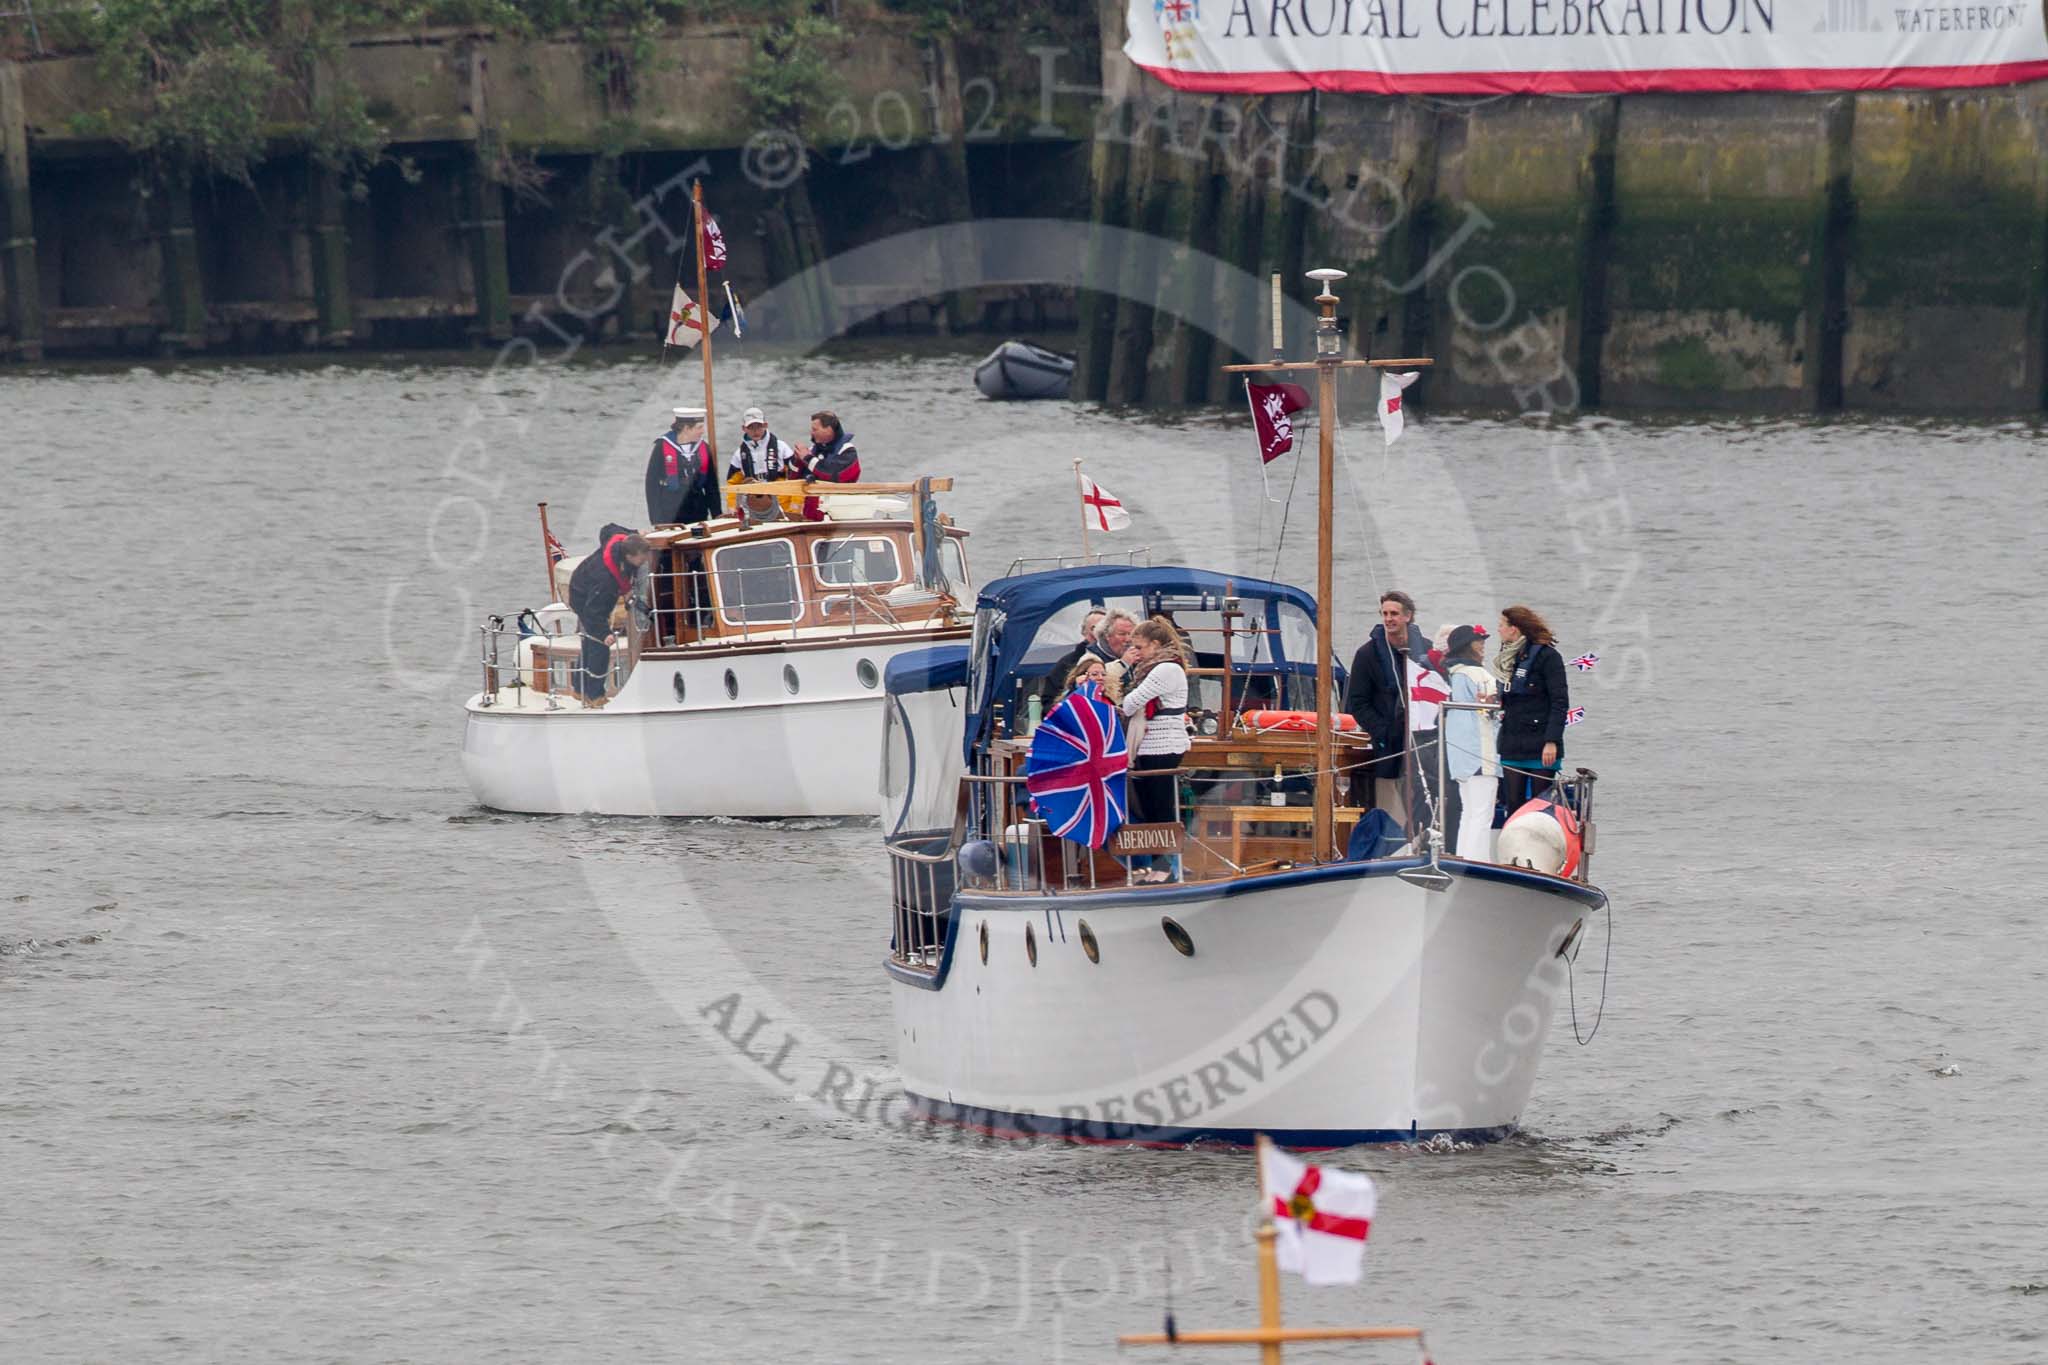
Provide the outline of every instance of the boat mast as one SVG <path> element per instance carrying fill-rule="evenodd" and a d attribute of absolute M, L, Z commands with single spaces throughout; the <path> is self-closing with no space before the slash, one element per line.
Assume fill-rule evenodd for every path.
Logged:
<path fill-rule="evenodd" d="M 708 291 L 708 275 L 705 245 L 705 214 L 700 181 L 693 181 L 692 188 L 695 228 L 695 254 L 698 286 L 697 302 L 701 332 L 701 355 L 706 423 L 705 443 L 714 460 L 717 455 L 715 413 L 712 376 L 711 303 Z"/>
<path fill-rule="evenodd" d="M 1233 365 L 1222 367 L 1229 372 L 1265 372 L 1313 370 L 1317 371 L 1318 451 L 1318 517 L 1316 727 L 1314 749 L 1313 849 L 1317 861 L 1333 861 L 1344 855 L 1335 845 L 1335 739 L 1333 722 L 1334 594 L 1334 438 L 1337 421 L 1334 375 L 1338 369 L 1416 367 L 1432 365 L 1431 359 L 1343 360 L 1343 339 L 1338 324 L 1334 283 L 1345 278 L 1343 271 L 1321 267 L 1306 274 L 1322 286 L 1314 301 L 1321 307 L 1315 330 L 1315 357 L 1313 361 Z M 1275 334 L 1279 332 L 1276 303 Z"/>

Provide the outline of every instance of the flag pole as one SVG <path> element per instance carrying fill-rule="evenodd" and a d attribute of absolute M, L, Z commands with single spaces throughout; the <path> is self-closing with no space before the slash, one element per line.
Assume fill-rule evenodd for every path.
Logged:
<path fill-rule="evenodd" d="M 714 460 L 717 455 L 715 415 L 712 373 L 712 350 L 704 224 L 705 214 L 701 190 L 701 181 L 693 181 L 692 189 L 695 223 L 695 250 L 698 284 L 697 303 L 701 333 L 703 385 L 706 414 L 705 443 Z"/>
<path fill-rule="evenodd" d="M 548 504 L 543 501 L 538 503 L 539 519 L 543 537 L 543 549 L 549 587 L 549 602 L 554 603 L 562 600 L 557 584 L 556 575 L 556 560 L 553 552 L 554 540 L 549 529 L 547 508 Z"/>
<path fill-rule="evenodd" d="M 1256 1138 L 1256 1153 L 1259 1178 L 1261 1221 L 1256 1234 L 1260 1299 L 1260 1326 L 1263 1333 L 1277 1333 L 1282 1327 L 1279 1275 L 1275 1245 L 1278 1236 L 1273 1221 L 1271 1196 L 1266 1183 L 1267 1155 L 1272 1143 L 1262 1131 Z M 1260 1343 L 1261 1365 L 1282 1365 L 1280 1340 L 1270 1337 Z"/>
<path fill-rule="evenodd" d="M 1077 490 L 1077 498 L 1079 502 L 1082 551 L 1082 557 L 1084 564 L 1090 555 L 1087 524 L 1088 508 L 1086 501 L 1086 487 L 1082 472 L 1082 459 L 1076 457 L 1073 461 Z"/>

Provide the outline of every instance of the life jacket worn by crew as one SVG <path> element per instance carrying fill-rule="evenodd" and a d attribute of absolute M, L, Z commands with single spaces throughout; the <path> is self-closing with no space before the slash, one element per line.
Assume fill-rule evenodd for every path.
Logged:
<path fill-rule="evenodd" d="M 676 525 L 709 520 L 722 514 L 722 498 L 709 447 L 704 441 L 683 442 L 671 431 L 660 434 L 651 452 L 646 481 L 648 514 L 651 525 Z"/>

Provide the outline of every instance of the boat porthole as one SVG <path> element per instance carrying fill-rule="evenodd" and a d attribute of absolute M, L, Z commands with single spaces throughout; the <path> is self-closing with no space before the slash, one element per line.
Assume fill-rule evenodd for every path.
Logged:
<path fill-rule="evenodd" d="M 686 687 L 683 674 L 678 670 L 673 677 L 673 690 L 675 698 L 678 703 L 684 702 L 686 697 Z"/>
<path fill-rule="evenodd" d="M 1095 935 L 1084 919 L 1078 923 L 1078 934 L 1083 952 L 1092 963 L 1099 963 L 1099 946 Z"/>
<path fill-rule="evenodd" d="M 1183 927 L 1170 917 L 1162 917 L 1161 925 L 1166 938 L 1176 951 L 1184 956 L 1191 957 L 1195 955 L 1195 948 L 1192 938 Z"/>
<path fill-rule="evenodd" d="M 725 689 L 729 699 L 736 700 L 739 694 L 739 685 L 737 677 L 734 671 L 728 667 L 724 674 L 724 681 Z"/>
<path fill-rule="evenodd" d="M 1038 956 L 1033 928 L 1030 924 L 1026 924 L 1025 945 L 1028 961 L 1035 968 Z"/>
<path fill-rule="evenodd" d="M 783 680 L 786 690 L 792 695 L 796 695 L 799 691 L 799 677 L 793 665 L 786 664 L 783 669 Z"/>
<path fill-rule="evenodd" d="M 978 933 L 980 958 L 983 964 L 987 964 L 989 948 L 989 936 L 986 921 L 980 921 Z"/>
<path fill-rule="evenodd" d="M 856 672 L 858 681 L 862 687 L 872 690 L 878 686 L 880 679 L 879 671 L 873 661 L 866 659 L 860 659 L 857 664 Z"/>

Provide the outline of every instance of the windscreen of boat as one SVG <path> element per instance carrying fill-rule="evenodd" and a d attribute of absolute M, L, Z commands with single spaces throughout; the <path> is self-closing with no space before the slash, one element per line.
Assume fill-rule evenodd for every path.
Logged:
<path fill-rule="evenodd" d="M 888 838 L 911 833 L 937 833 L 952 829 L 964 764 L 961 734 L 964 718 L 965 688 L 955 687 L 890 696 L 887 700 L 880 780 L 883 822 Z"/>

